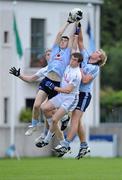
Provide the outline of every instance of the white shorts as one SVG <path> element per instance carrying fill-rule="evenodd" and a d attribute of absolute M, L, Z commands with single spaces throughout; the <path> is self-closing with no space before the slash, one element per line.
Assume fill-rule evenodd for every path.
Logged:
<path fill-rule="evenodd" d="M 64 108 L 66 112 L 72 111 L 76 108 L 78 101 L 78 95 L 72 96 L 68 96 L 61 94 L 59 94 L 57 95 L 51 99 L 50 98 L 51 103 L 56 107 L 54 108 L 60 108 L 60 107 Z"/>

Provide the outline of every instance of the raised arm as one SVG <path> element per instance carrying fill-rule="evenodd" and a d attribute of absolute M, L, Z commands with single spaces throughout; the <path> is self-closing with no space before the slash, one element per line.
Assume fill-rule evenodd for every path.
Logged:
<path fill-rule="evenodd" d="M 78 37 L 78 44 L 79 50 L 83 50 L 84 48 L 83 41 L 83 37 L 81 25 L 79 22 L 78 27 L 80 29 Z"/>
<path fill-rule="evenodd" d="M 69 15 L 66 23 L 62 26 L 57 35 L 55 40 L 54 44 L 59 44 L 61 40 L 61 38 L 63 34 L 69 25 L 69 24 L 74 23 L 74 19 L 73 21 L 69 12 Z"/>
<path fill-rule="evenodd" d="M 78 24 L 77 26 L 77 22 L 75 22 L 74 26 L 76 27 L 74 28 L 75 30 L 72 36 L 70 37 L 68 47 L 72 49 L 72 53 L 76 52 L 78 49 L 78 37 L 80 29 L 81 28 L 77 28 Z"/>
<path fill-rule="evenodd" d="M 75 26 L 75 31 L 73 40 L 72 45 L 72 52 L 74 52 L 84 49 L 83 43 L 83 39 L 81 26 L 80 22 L 76 22 L 75 24 L 76 28 Z"/>
<path fill-rule="evenodd" d="M 54 44 L 60 44 L 61 38 L 65 30 L 66 30 L 70 23 L 68 22 L 66 22 L 63 26 L 63 28 L 62 26 L 58 33 L 55 40 Z"/>
<path fill-rule="evenodd" d="M 76 34 L 74 34 L 73 42 L 72 47 L 72 53 L 79 51 L 78 50 L 78 35 Z"/>

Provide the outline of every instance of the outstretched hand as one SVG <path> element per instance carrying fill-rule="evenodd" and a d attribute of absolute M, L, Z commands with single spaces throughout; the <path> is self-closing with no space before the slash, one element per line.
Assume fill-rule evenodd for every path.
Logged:
<path fill-rule="evenodd" d="M 81 23 L 79 22 L 76 23 L 77 27 L 76 25 L 75 35 L 79 35 L 79 34 L 81 30 Z"/>
<path fill-rule="evenodd" d="M 74 21 L 76 20 L 72 19 L 72 16 L 70 12 L 67 20 L 67 22 L 70 24 L 76 22 Z"/>
<path fill-rule="evenodd" d="M 9 73 L 15 75 L 13 76 L 19 77 L 20 75 L 20 67 L 18 70 L 14 67 L 13 67 L 9 69 Z"/>

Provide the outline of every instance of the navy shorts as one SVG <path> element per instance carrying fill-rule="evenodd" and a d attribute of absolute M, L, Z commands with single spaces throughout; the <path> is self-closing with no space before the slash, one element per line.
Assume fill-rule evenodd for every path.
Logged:
<path fill-rule="evenodd" d="M 53 91 L 51 90 L 46 86 L 45 85 L 46 82 L 48 81 L 52 82 L 55 86 L 60 87 L 60 82 L 51 80 L 49 78 L 45 77 L 40 83 L 39 86 L 39 90 L 43 90 L 48 96 L 48 99 L 50 99 L 58 94 L 58 92 L 54 90 Z"/>
<path fill-rule="evenodd" d="M 79 95 L 79 101 L 75 109 L 77 109 L 83 112 L 85 112 L 85 111 L 89 105 L 91 100 L 91 94 L 88 92 L 80 92 Z"/>

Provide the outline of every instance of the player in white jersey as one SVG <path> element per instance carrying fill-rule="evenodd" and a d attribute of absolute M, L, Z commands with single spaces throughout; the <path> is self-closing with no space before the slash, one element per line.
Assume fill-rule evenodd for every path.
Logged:
<path fill-rule="evenodd" d="M 56 87 L 52 82 L 51 84 L 48 80 L 46 84 L 52 91 L 53 89 L 59 93 L 59 94 L 54 97 L 44 104 L 41 107 L 44 113 L 47 118 L 52 118 L 52 122 L 51 123 L 50 128 L 47 135 L 44 140 L 37 143 L 36 144 L 37 147 L 42 147 L 49 144 L 50 141 L 57 128 L 57 125 L 59 121 L 67 112 L 72 111 L 74 110 L 78 102 L 79 90 L 79 88 L 81 80 L 81 74 L 79 66 L 80 62 L 82 62 L 83 58 L 81 54 L 79 53 L 73 53 L 71 56 L 70 65 L 68 66 L 67 67 L 63 75 L 63 77 L 61 83 L 61 87 Z M 55 112 L 53 111 L 57 109 L 57 111 Z"/>
<path fill-rule="evenodd" d="M 34 82 L 38 80 L 38 81 L 42 81 L 42 79 L 44 79 L 47 73 L 47 66 L 44 67 L 39 70 L 34 74 L 30 75 L 22 74 L 20 71 L 20 67 L 18 70 L 14 67 L 10 68 L 9 73 L 14 75 L 18 77 L 22 80 L 29 83 Z M 43 57 L 44 57 L 45 61 L 47 61 L 47 65 L 50 58 L 51 50 L 52 49 L 47 49 Z M 38 103 L 40 100 L 39 101 L 40 97 L 38 95 L 38 93 L 37 93 L 34 103 L 35 108 L 37 104 L 38 106 Z M 44 134 L 46 134 L 47 130 L 49 127 L 47 122 L 45 122 L 46 126 L 44 130 Z M 29 136 L 30 135 L 32 134 L 28 132 Z M 36 130 L 36 127 L 35 128 Z"/>
<path fill-rule="evenodd" d="M 89 54 L 87 50 L 84 48 L 83 43 L 83 39 L 82 35 L 81 26 L 79 26 L 76 28 L 76 32 L 79 31 L 79 39 L 78 43 L 80 52 L 83 56 L 83 62 L 81 63 L 82 81 L 80 85 L 80 88 L 79 101 L 75 110 L 73 111 L 71 119 L 70 129 L 65 140 L 60 142 L 60 146 L 59 144 L 55 149 L 59 154 L 59 156 L 63 156 L 70 148 L 70 146 L 69 145 L 75 135 L 78 134 L 80 141 L 80 148 L 79 152 L 77 156 L 78 159 L 83 157 L 84 155 L 90 151 L 86 141 L 85 132 L 82 123 L 81 119 L 83 115 L 91 100 L 91 93 L 93 86 L 93 82 L 95 78 L 99 73 L 99 69 L 101 65 L 102 66 L 106 63 L 107 57 L 104 51 L 100 49 L 101 50 L 96 51 L 91 54 Z"/>

